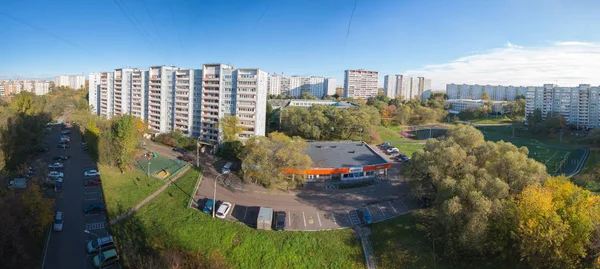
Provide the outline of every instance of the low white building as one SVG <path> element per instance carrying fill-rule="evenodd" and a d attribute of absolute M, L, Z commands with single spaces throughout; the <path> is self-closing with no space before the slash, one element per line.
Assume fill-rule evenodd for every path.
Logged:
<path fill-rule="evenodd" d="M 85 76 L 83 75 L 59 75 L 61 76 L 56 76 L 54 80 L 55 86 L 55 87 L 59 87 L 63 86 L 65 87 L 69 87 L 73 89 L 81 89 L 85 87 Z"/>
<path fill-rule="evenodd" d="M 482 100 L 460 99 L 448 99 L 446 102 L 447 105 L 449 105 L 449 113 L 456 114 L 466 110 L 470 110 L 478 108 L 481 108 L 485 106 L 487 102 L 492 102 L 491 112 L 496 113 L 504 113 L 504 106 L 509 102 L 503 101 L 490 101 Z"/>

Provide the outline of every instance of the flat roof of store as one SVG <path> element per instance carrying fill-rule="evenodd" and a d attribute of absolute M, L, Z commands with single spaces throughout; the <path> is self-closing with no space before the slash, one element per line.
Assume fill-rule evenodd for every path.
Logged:
<path fill-rule="evenodd" d="M 340 142 L 308 142 L 307 153 L 313 162 L 312 168 L 330 168 L 353 167 L 359 167 L 373 165 L 386 164 L 389 162 L 376 152 L 365 143 L 353 141 L 344 141 Z"/>

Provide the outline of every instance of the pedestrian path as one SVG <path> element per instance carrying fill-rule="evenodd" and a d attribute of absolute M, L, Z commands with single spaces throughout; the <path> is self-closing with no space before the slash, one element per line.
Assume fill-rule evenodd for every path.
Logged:
<path fill-rule="evenodd" d="M 371 233 L 369 229 L 365 227 L 358 227 L 358 226 L 354 228 L 355 232 L 359 237 L 364 252 L 366 264 L 368 269 L 375 269 L 377 268 L 374 254 L 371 243 L 368 237 Z"/>
<path fill-rule="evenodd" d="M 109 221 L 110 225 L 113 225 L 118 222 L 128 217 L 133 214 L 143 206 L 152 200 L 161 193 L 168 188 L 170 184 L 178 179 L 187 172 L 190 168 L 190 166 L 186 166 L 183 170 L 179 172 L 176 176 L 170 179 L 160 188 L 152 194 L 136 205 L 124 213 Z"/>

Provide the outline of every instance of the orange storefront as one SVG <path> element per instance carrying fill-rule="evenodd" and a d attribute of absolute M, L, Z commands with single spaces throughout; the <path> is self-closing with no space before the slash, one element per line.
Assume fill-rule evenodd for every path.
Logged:
<path fill-rule="evenodd" d="M 372 178 L 379 176 L 383 176 L 387 175 L 387 171 L 391 166 L 390 162 L 384 164 L 374 165 L 370 165 L 359 167 L 324 168 L 313 168 L 306 170 L 284 169 L 284 174 L 307 175 L 307 181 L 322 181 L 331 179 L 332 180 L 354 180 Z"/>

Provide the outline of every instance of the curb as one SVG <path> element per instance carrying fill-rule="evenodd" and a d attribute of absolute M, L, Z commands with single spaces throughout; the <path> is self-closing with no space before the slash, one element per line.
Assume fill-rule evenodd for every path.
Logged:
<path fill-rule="evenodd" d="M 194 190 L 192 193 L 187 207 L 190 208 L 191 208 L 191 204 L 193 200 L 194 202 L 194 197 L 198 189 L 200 184 L 201 184 L 202 177 L 202 173 L 199 173 Z"/>

